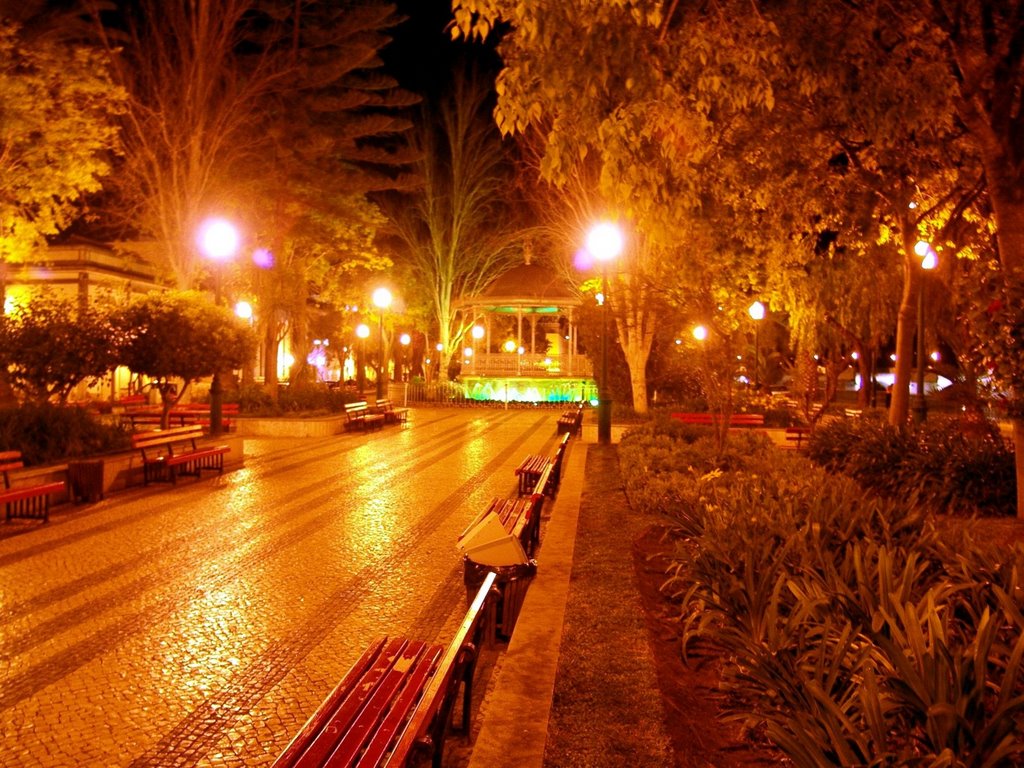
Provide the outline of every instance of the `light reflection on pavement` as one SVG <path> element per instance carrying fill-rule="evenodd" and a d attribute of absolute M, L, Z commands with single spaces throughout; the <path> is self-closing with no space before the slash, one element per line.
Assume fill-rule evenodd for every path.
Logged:
<path fill-rule="evenodd" d="M 432 642 L 452 633 L 465 605 L 461 563 L 454 545 L 459 533 L 492 497 L 515 494 L 514 468 L 524 455 L 551 449 L 555 440 L 555 411 L 413 410 L 407 427 L 327 438 L 246 439 L 246 467 L 224 475 L 123 492 L 89 507 L 58 507 L 50 522 L 0 539 L 0 766 L 246 766 L 269 765 L 370 640 L 384 634 L 401 634 Z"/>

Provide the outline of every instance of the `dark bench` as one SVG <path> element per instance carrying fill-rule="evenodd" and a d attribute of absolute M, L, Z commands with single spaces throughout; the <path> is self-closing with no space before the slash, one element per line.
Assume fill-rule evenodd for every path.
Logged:
<path fill-rule="evenodd" d="M 515 474 L 518 478 L 518 492 L 520 496 L 532 493 L 542 473 L 551 466 L 552 461 L 549 456 L 538 454 L 526 456 L 515 470 Z"/>
<path fill-rule="evenodd" d="M 12 487 L 11 473 L 24 468 L 21 452 L 17 451 L 0 452 L 0 472 L 3 478 L 3 487 L 0 491 L 0 502 L 5 508 L 5 519 L 8 521 L 15 517 L 38 519 L 48 522 L 51 496 L 66 489 L 64 480 Z"/>
<path fill-rule="evenodd" d="M 357 428 L 363 430 L 378 428 L 382 428 L 385 422 L 385 415 L 372 412 L 365 401 L 358 402 L 348 403 L 344 405 L 346 420 L 345 429 L 349 430 Z"/>
<path fill-rule="evenodd" d="M 132 449 L 140 451 L 143 464 L 144 484 L 161 480 L 176 483 L 178 475 L 189 475 L 198 477 L 203 469 L 215 470 L 223 474 L 223 457 L 231 449 L 225 445 L 210 445 L 200 446 L 197 441 L 203 436 L 203 429 L 199 424 L 188 426 L 142 432 L 132 435 Z"/>
<path fill-rule="evenodd" d="M 172 408 L 169 414 L 169 425 L 185 426 L 195 424 L 208 428 L 211 424 L 210 415 L 211 406 L 207 403 L 190 403 Z M 229 431 L 232 427 L 234 418 L 236 421 L 241 408 L 238 403 L 223 403 L 221 416 L 222 430 Z"/>
<path fill-rule="evenodd" d="M 116 408 L 125 409 L 129 409 L 144 407 L 148 405 L 148 399 L 145 394 L 137 393 L 120 398 L 113 401 L 112 406 Z"/>
<path fill-rule="evenodd" d="M 583 416 L 583 408 L 581 404 L 579 407 L 564 412 L 559 418 L 557 424 L 557 434 L 567 433 L 573 435 L 579 434 L 582 428 Z"/>
<path fill-rule="evenodd" d="M 373 412 L 384 416 L 384 420 L 385 424 L 401 424 L 407 421 L 409 409 L 404 407 L 395 408 L 390 399 L 377 399 Z"/>
<path fill-rule="evenodd" d="M 672 413 L 670 418 L 685 424 L 707 426 L 713 426 L 720 420 L 718 415 L 707 412 L 697 413 Z M 764 427 L 764 414 L 755 414 L 742 413 L 730 415 L 729 428 Z"/>
<path fill-rule="evenodd" d="M 802 450 L 807 447 L 810 436 L 810 428 L 802 426 L 790 426 L 785 429 L 785 437 L 786 443 L 784 447 L 795 450 Z"/>
<path fill-rule="evenodd" d="M 560 484 L 561 468 L 566 448 L 570 437 L 570 433 L 564 433 L 554 455 L 550 457 L 542 454 L 528 455 L 514 471 L 518 479 L 518 492 L 520 496 L 534 493 L 538 486 L 538 482 L 547 468 L 551 469 L 547 476 L 549 479 L 540 492 L 550 495 L 554 494 Z"/>
<path fill-rule="evenodd" d="M 446 647 L 402 638 L 382 638 L 373 643 L 326 698 L 272 766 L 279 768 L 298 766 L 406 766 L 423 753 L 431 755 L 433 767 L 439 768 L 454 704 L 461 683 L 463 694 L 461 730 L 469 734 L 473 678 L 480 648 L 485 641 L 490 643 L 494 624 L 492 590 L 496 577 L 493 571 L 486 576 L 451 643 Z"/>
<path fill-rule="evenodd" d="M 210 423 L 210 406 L 206 404 L 188 404 L 170 409 L 168 416 L 168 427 L 198 425 L 209 429 Z M 122 422 L 128 422 L 133 430 L 143 427 L 150 427 L 157 428 L 161 425 L 162 415 L 162 408 L 158 406 L 152 406 L 143 408 L 131 409 L 121 415 Z M 227 403 L 222 405 L 222 431 L 230 431 L 233 418 L 237 418 L 240 409 L 238 403 Z"/>

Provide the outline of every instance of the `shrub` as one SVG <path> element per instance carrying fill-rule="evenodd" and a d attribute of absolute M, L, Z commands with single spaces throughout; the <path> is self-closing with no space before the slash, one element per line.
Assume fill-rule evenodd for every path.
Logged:
<path fill-rule="evenodd" d="M 58 463 L 69 459 L 129 449 L 130 443 L 129 435 L 119 427 L 100 422 L 94 414 L 82 408 L 44 404 L 40 405 L 27 405 L 17 409 L 0 409 L 0 450 L 20 450 L 27 465 Z"/>
<path fill-rule="evenodd" d="M 798 766 L 867 765 L 1015 765 L 1024 751 L 1024 623 L 1019 606 L 1024 582 L 1024 549 L 985 552 L 966 538 L 951 544 L 938 536 L 920 502 L 897 495 L 888 499 L 865 489 L 855 480 L 815 467 L 800 456 L 754 452 L 722 468 L 709 441 L 677 441 L 654 424 L 625 436 L 619 453 L 631 500 L 638 498 L 678 520 L 678 551 L 663 590 L 676 607 L 684 655 L 700 642 L 716 647 L 724 663 L 722 679 L 732 717 L 764 731 Z M 863 429 L 869 446 L 862 455 L 830 442 L 834 463 L 857 467 L 867 477 L 900 439 L 878 425 L 856 426 L 837 426 L 833 435 Z M 688 467 L 716 468 L 684 472 L 670 458 L 683 454 Z"/>
<path fill-rule="evenodd" d="M 828 469 L 845 473 L 873 492 L 888 496 L 914 495 L 919 501 L 949 512 L 997 514 L 1012 514 L 1015 509 L 1014 457 L 993 426 L 972 421 L 967 424 L 955 417 L 932 418 L 919 429 L 900 430 L 872 419 L 839 419 L 816 428 L 809 445 L 808 454 L 811 459 Z"/>

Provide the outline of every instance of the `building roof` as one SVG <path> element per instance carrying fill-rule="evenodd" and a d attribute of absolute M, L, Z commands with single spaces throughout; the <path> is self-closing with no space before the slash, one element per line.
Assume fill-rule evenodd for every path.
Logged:
<path fill-rule="evenodd" d="M 527 263 L 510 269 L 497 278 L 480 294 L 466 298 L 460 305 L 482 307 L 491 312 L 518 312 L 557 313 L 561 308 L 580 305 L 580 299 L 567 280 L 555 271 L 542 265 Z"/>

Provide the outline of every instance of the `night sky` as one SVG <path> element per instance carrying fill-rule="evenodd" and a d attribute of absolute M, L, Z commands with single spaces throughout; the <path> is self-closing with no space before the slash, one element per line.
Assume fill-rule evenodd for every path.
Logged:
<path fill-rule="evenodd" d="M 397 0 L 396 5 L 400 14 L 408 19 L 392 32 L 394 40 L 381 54 L 389 71 L 398 78 L 403 87 L 431 99 L 437 97 L 449 80 L 452 69 L 474 63 L 485 70 L 497 72 L 499 63 L 498 58 L 491 47 L 459 41 L 454 43 L 446 28 L 451 19 L 451 0 Z"/>

